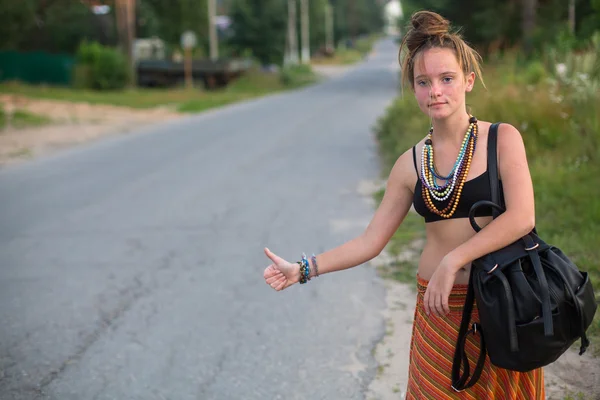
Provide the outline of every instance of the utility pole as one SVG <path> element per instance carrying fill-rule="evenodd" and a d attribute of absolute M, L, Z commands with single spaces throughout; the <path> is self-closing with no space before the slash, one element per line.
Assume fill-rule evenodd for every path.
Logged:
<path fill-rule="evenodd" d="M 575 0 L 570 0 L 569 3 L 569 27 L 571 34 L 575 35 Z"/>
<path fill-rule="evenodd" d="M 209 36 L 210 58 L 213 62 L 218 59 L 218 42 L 216 24 L 216 0 L 208 0 L 208 14 Z"/>
<path fill-rule="evenodd" d="M 309 0 L 300 0 L 301 14 L 301 32 L 302 44 L 301 59 L 303 64 L 310 64 L 310 46 L 309 23 L 309 9 L 308 4 Z"/>
<path fill-rule="evenodd" d="M 334 37 L 333 22 L 333 6 L 327 1 L 325 8 L 325 29 L 326 41 L 325 46 L 327 51 L 334 51 L 334 40 L 333 35 Z"/>
<path fill-rule="evenodd" d="M 296 0 L 288 0 L 288 53 L 287 62 L 290 64 L 298 64 L 298 46 L 297 44 L 298 40 L 296 26 Z"/>
<path fill-rule="evenodd" d="M 115 0 L 115 12 L 119 37 L 119 43 L 126 57 L 131 77 L 131 84 L 135 85 L 136 80 L 135 75 L 135 61 L 133 58 L 133 43 L 135 35 L 135 0 Z"/>

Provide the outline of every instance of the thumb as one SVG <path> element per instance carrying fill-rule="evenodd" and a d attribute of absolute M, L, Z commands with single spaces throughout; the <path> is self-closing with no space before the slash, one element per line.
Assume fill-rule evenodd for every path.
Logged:
<path fill-rule="evenodd" d="M 267 248 L 264 249 L 266 255 L 272 260 L 275 265 L 285 263 L 285 259 L 284 261 L 283 259 L 272 252 Z"/>

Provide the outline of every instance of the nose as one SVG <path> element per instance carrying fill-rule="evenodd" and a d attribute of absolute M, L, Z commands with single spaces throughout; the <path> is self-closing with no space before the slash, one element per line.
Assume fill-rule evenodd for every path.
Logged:
<path fill-rule="evenodd" d="M 431 83 L 430 86 L 430 95 L 432 99 L 434 99 L 441 96 L 441 87 L 438 85 L 434 83 Z"/>

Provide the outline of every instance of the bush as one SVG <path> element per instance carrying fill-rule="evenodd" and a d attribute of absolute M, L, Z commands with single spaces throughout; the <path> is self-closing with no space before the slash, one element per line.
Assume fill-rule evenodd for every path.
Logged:
<path fill-rule="evenodd" d="M 281 81 L 283 85 L 290 87 L 295 87 L 304 85 L 311 82 L 315 81 L 316 77 L 309 65 L 300 64 L 296 65 L 285 66 L 281 69 L 280 76 Z"/>
<path fill-rule="evenodd" d="M 363 56 L 366 55 L 372 51 L 373 46 L 375 42 L 379 37 L 378 35 L 370 35 L 366 36 L 363 36 L 357 39 L 354 44 L 355 47 Z"/>
<path fill-rule="evenodd" d="M 540 83 L 547 75 L 546 70 L 543 64 L 539 61 L 533 61 L 527 65 L 525 72 L 525 80 L 527 84 L 535 85 Z"/>
<path fill-rule="evenodd" d="M 79 88 L 87 88 L 101 90 L 122 89 L 129 83 L 129 70 L 127 64 L 127 60 L 121 52 L 114 48 L 103 46 L 95 42 L 89 43 L 84 41 L 79 48 L 76 57 L 76 66 L 74 70 L 74 85 Z"/>

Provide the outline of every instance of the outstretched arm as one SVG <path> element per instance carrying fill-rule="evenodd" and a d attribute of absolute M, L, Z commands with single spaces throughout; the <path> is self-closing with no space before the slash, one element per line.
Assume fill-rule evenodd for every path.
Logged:
<path fill-rule="evenodd" d="M 361 235 L 316 257 L 319 275 L 350 268 L 364 263 L 377 256 L 383 249 L 402 222 L 411 207 L 412 201 L 412 191 L 410 187 L 414 186 L 415 176 L 411 151 L 407 151 L 396 162 L 389 176 L 384 196 L 370 223 Z M 265 248 L 265 254 L 271 259 L 272 263 L 264 272 L 264 276 L 267 283 L 276 290 L 282 290 L 299 281 L 300 277 L 300 268 L 298 264 L 288 262 Z M 311 276 L 315 275 L 315 269 L 311 262 Z"/>

